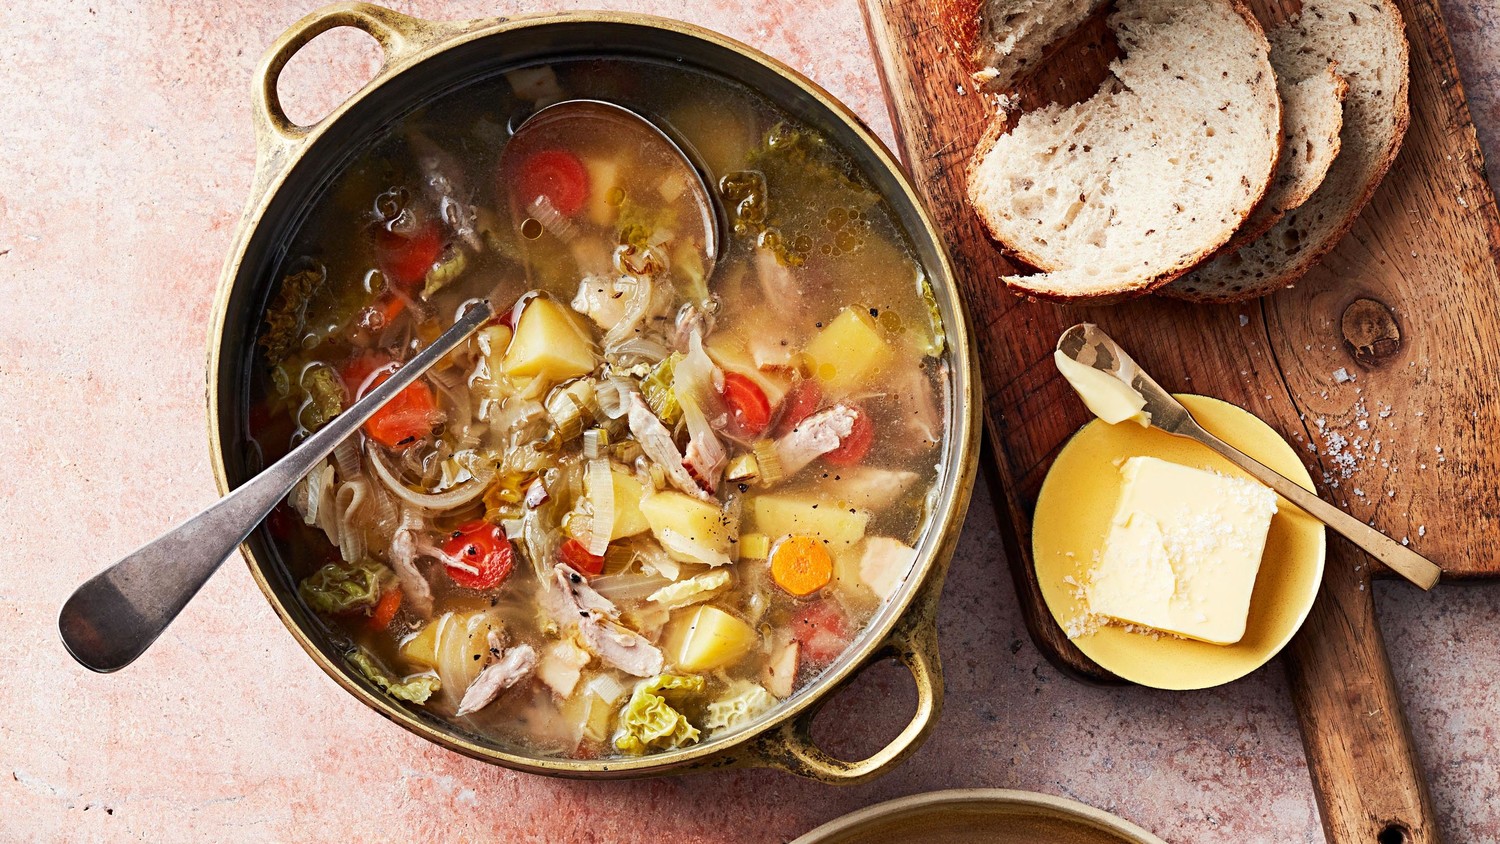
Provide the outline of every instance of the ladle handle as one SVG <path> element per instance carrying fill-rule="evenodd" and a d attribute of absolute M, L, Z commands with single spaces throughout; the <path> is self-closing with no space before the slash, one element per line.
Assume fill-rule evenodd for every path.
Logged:
<path fill-rule="evenodd" d="M 98 672 L 113 672 L 129 664 L 150 646 L 230 554 L 311 469 L 390 400 L 493 317 L 492 305 L 483 300 L 472 306 L 431 345 L 274 464 L 202 512 L 115 563 L 79 587 L 65 603 L 59 617 L 59 631 L 70 654 L 85 667 Z"/>

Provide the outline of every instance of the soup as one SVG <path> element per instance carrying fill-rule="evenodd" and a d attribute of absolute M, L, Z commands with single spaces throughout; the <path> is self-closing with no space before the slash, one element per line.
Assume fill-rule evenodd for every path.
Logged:
<path fill-rule="evenodd" d="M 393 400 L 300 483 L 267 526 L 305 601 L 351 666 L 387 694 L 491 741 L 533 755 L 584 758 L 659 753 L 747 728 L 834 663 L 909 576 L 938 477 L 947 389 L 944 337 L 928 285 L 889 209 L 836 147 L 745 88 L 687 68 L 644 61 L 585 59 L 528 68 L 456 91 L 391 126 L 348 163 L 319 196 L 287 251 L 258 336 L 250 425 L 253 445 L 268 462 L 329 420 L 433 340 L 468 302 L 482 296 L 515 305 Z M 728 221 L 716 243 L 714 205 L 693 188 L 697 173 L 599 105 L 593 121 L 512 135 L 519 122 L 555 100 L 594 99 L 655 115 L 700 167 Z"/>

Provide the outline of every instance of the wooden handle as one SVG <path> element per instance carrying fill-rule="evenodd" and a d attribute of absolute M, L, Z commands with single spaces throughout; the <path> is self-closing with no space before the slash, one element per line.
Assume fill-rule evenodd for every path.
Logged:
<path fill-rule="evenodd" d="M 1288 649 L 1286 663 L 1294 704 L 1299 717 L 1310 772 L 1329 844 L 1437 844 L 1440 840 L 1430 795 L 1417 758 L 1376 621 L 1367 558 L 1345 540 L 1330 536 L 1331 555 L 1321 593 L 1303 627 Z"/>

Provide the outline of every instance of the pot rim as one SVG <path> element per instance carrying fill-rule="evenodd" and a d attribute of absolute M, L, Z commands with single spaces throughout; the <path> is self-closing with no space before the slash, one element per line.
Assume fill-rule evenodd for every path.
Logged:
<path fill-rule="evenodd" d="M 565 23 L 652 28 L 745 56 L 796 86 L 867 148 L 901 193 L 887 198 L 894 205 L 905 203 L 922 225 L 907 235 L 928 239 L 936 262 L 922 266 L 935 295 L 948 301 L 953 318 L 944 322 L 953 388 L 943 462 L 948 468 L 927 528 L 918 541 L 917 563 L 898 594 L 876 613 L 859 640 L 817 678 L 751 726 L 683 748 L 643 756 L 588 760 L 524 755 L 471 740 L 427 722 L 387 695 L 372 693 L 354 679 L 347 666 L 325 654 L 316 637 L 297 621 L 274 589 L 266 567 L 246 542 L 239 547 L 255 582 L 288 631 L 319 668 L 348 693 L 394 723 L 438 745 L 476 759 L 532 773 L 593 778 L 648 776 L 704 766 L 758 765 L 780 767 L 827 781 L 853 782 L 876 775 L 914 750 L 936 715 L 936 706 L 909 744 L 871 770 L 838 776 L 794 752 L 795 762 L 753 747 L 756 742 L 796 728 L 806 743 L 805 723 L 832 694 L 876 659 L 888 656 L 908 657 L 923 644 L 898 636 L 907 614 L 926 608 L 927 616 L 905 626 L 934 627 L 937 595 L 963 524 L 977 468 L 980 406 L 977 357 L 969 333 L 967 311 L 943 238 L 896 157 L 855 113 L 810 79 L 780 61 L 733 38 L 690 23 L 652 15 L 607 11 L 552 12 L 454 22 L 426 21 L 361 3 L 343 3 L 314 12 L 288 30 L 268 52 L 257 70 L 254 91 L 261 106 L 287 56 L 318 33 L 307 34 L 320 17 L 350 10 L 357 14 L 380 13 L 433 31 L 401 56 L 386 42 L 387 61 L 367 84 L 311 127 L 290 126 L 278 105 L 256 113 L 259 150 L 250 196 L 220 277 L 209 322 L 207 385 L 210 462 L 220 494 L 230 491 L 220 410 L 221 391 L 236 389 L 219 381 L 229 301 L 248 253 L 250 239 L 304 154 L 353 109 L 396 77 L 455 47 L 514 31 Z M 934 638 L 929 659 L 937 676 L 936 701 L 942 700 Z M 734 751 L 748 752 L 748 759 L 735 758 Z"/>
<path fill-rule="evenodd" d="M 1135 844 L 1167 844 L 1162 839 L 1134 823 L 1100 809 L 1069 798 L 1031 791 L 990 788 L 974 788 L 922 792 L 874 804 L 831 820 L 793 840 L 790 844 L 823 844 L 835 836 L 880 831 L 867 829 L 871 823 L 912 811 L 952 805 L 981 804 L 1026 807 L 1057 814 L 1088 823 L 1100 830 L 1109 832 Z"/>

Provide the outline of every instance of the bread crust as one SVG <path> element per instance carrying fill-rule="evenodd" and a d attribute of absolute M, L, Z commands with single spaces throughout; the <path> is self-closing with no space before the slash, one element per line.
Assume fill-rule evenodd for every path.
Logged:
<path fill-rule="evenodd" d="M 1290 212 L 1311 198 L 1312 193 L 1308 193 L 1297 202 L 1269 210 L 1267 214 L 1261 215 L 1260 211 L 1265 209 L 1270 193 L 1269 185 L 1261 201 L 1227 243 L 1220 247 L 1208 261 L 1233 252 L 1264 235 Z M 1338 86 L 1338 98 L 1341 105 L 1347 93 L 1348 81 L 1334 70 L 1333 74 Z M 1283 130 L 1281 155 L 1286 155 L 1285 142 L 1285 133 Z M 1335 133 L 1328 141 L 1336 143 L 1339 139 L 1339 134 Z M 1283 108 L 1283 120 L 1286 112 Z"/>
<path fill-rule="evenodd" d="M 1016 244 L 1002 238 L 998 224 L 976 199 L 974 186 L 977 169 L 999 140 L 1012 129 L 1011 115 L 999 114 L 989 124 L 968 161 L 965 172 L 966 194 L 969 204 L 990 237 L 1006 255 L 1040 271 L 1036 276 L 1002 276 L 1000 280 L 1009 290 L 1030 298 L 1060 303 L 1083 303 L 1106 304 L 1140 297 L 1163 288 L 1216 255 L 1263 200 L 1272 183 L 1283 153 L 1284 141 L 1281 125 L 1281 102 L 1273 81 L 1269 89 L 1270 104 L 1277 115 L 1273 154 L 1269 171 L 1256 196 L 1241 216 L 1212 237 L 1198 252 L 1184 256 L 1169 267 L 1151 276 L 1139 278 L 1127 287 L 1093 292 L 1072 292 L 1060 288 L 1027 283 L 1028 279 L 1039 278 L 1043 273 L 1059 271 L 1059 267 Z M 1222 0 L 1244 20 L 1260 49 L 1269 55 L 1270 46 L 1263 28 L 1244 0 Z"/>
<path fill-rule="evenodd" d="M 1410 124 L 1410 45 L 1405 33 L 1405 20 L 1393 0 L 1370 0 L 1381 5 L 1393 23 L 1399 49 L 1395 64 L 1400 85 L 1394 104 L 1394 115 L 1380 160 L 1372 167 L 1343 220 L 1331 229 L 1321 242 L 1304 249 L 1274 277 L 1258 280 L 1252 288 L 1213 294 L 1173 287 L 1162 290 L 1162 295 L 1185 301 L 1206 304 L 1234 304 L 1260 298 L 1292 285 L 1331 252 L 1350 231 L 1382 182 L 1399 154 L 1405 134 Z"/>

